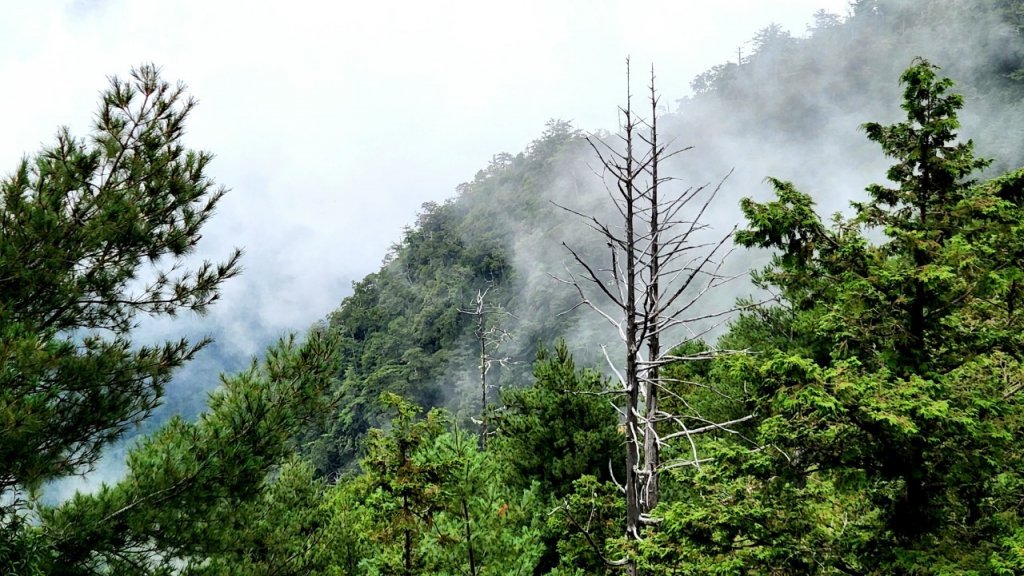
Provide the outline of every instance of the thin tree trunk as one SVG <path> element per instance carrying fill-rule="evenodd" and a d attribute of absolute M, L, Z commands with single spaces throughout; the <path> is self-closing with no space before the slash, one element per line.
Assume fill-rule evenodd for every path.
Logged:
<path fill-rule="evenodd" d="M 659 368 L 655 362 L 661 355 L 658 312 L 660 266 L 660 234 L 658 184 L 658 163 L 660 153 L 657 140 L 657 99 L 654 87 L 654 76 L 652 67 L 651 80 L 651 138 L 650 144 L 652 152 L 651 165 L 651 181 L 649 193 L 649 226 L 651 237 L 649 276 L 645 309 L 645 323 L 648 327 L 648 360 L 652 363 L 646 372 L 645 403 L 644 470 L 645 481 L 642 513 L 648 513 L 657 505 L 659 498 L 659 486 L 658 469 L 660 465 L 660 449 L 655 428 L 658 404 Z"/>
<path fill-rule="evenodd" d="M 638 473 L 639 461 L 639 438 L 638 423 L 639 397 L 638 358 L 639 349 L 636 307 L 636 242 L 634 226 L 635 212 L 635 178 L 633 166 L 633 137 L 634 127 L 628 97 L 625 112 L 626 151 L 624 177 L 619 184 L 624 197 L 625 227 L 624 233 L 626 262 L 625 279 L 626 352 L 627 356 L 626 374 L 626 419 L 625 423 L 626 451 L 625 485 L 627 506 L 626 529 L 627 537 L 638 538 L 639 534 L 641 508 L 639 500 L 640 490 Z"/>
<path fill-rule="evenodd" d="M 412 576 L 412 537 L 410 528 L 405 528 L 404 533 L 404 545 L 403 556 L 404 568 L 406 576 Z M 403 507 L 408 517 L 412 517 L 408 507 L 408 497 L 403 495 Z"/>
<path fill-rule="evenodd" d="M 488 366 L 487 349 L 486 350 L 487 342 L 485 328 L 485 318 L 482 303 L 481 304 L 478 319 L 478 324 L 477 333 L 480 349 L 480 380 L 481 384 L 480 439 L 480 449 L 485 451 L 486 447 L 487 423 L 487 386 L 486 375 Z"/>
<path fill-rule="evenodd" d="M 470 576 L 478 576 L 474 552 L 470 520 L 470 516 L 466 500 L 464 497 L 461 502 L 466 537 Z"/>

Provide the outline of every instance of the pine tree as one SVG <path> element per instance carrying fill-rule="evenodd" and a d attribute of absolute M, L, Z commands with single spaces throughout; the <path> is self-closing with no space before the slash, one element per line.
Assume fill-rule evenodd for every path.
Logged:
<path fill-rule="evenodd" d="M 127 476 L 90 494 L 79 494 L 55 507 L 40 506 L 40 521 L 33 529 L 44 535 L 48 551 L 44 565 L 50 574 L 308 574 L 316 564 L 308 537 L 325 518 L 317 500 L 323 489 L 308 467 L 294 460 L 292 440 L 298 431 L 327 410 L 328 390 L 335 384 L 336 350 L 333 338 L 315 330 L 302 342 L 287 337 L 268 350 L 264 359 L 238 375 L 222 377 L 222 385 L 210 396 L 208 409 L 194 423 L 175 418 L 134 445 L 127 455 Z M 287 501 L 292 507 L 281 510 Z"/>
<path fill-rule="evenodd" d="M 77 139 L 66 128 L 58 131 L 56 143 L 23 160 L 0 183 L 0 463 L 0 565 L 5 554 L 17 555 L 26 549 L 21 538 L 36 533 L 26 527 L 25 512 L 30 495 L 47 481 L 89 471 L 104 447 L 123 436 L 157 407 L 174 372 L 208 342 L 179 340 L 153 346 L 135 346 L 130 337 L 141 316 L 172 316 L 181 312 L 203 312 L 217 299 L 222 283 L 239 272 L 239 250 L 220 263 L 189 260 L 201 237 L 201 232 L 225 192 L 205 174 L 212 155 L 186 148 L 182 142 L 186 120 L 195 104 L 183 87 L 162 80 L 156 67 L 149 65 L 133 70 L 128 80 L 113 78 L 102 96 L 91 134 Z"/>

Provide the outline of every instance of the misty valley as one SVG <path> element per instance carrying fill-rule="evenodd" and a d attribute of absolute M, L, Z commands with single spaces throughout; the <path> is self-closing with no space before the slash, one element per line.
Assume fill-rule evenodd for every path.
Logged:
<path fill-rule="evenodd" d="M 228 189 L 213 177 L 214 155 L 185 145 L 186 130 L 197 108 L 191 92 L 150 63 L 109 79 L 87 134 L 64 128 L 39 151 L 8 162 L 0 196 L 0 575 L 664 575 L 755 574 L 888 575 L 1024 575 L 1024 88 L 1024 0 L 853 0 L 845 16 L 819 11 L 803 36 L 769 23 L 735 55 L 692 79 L 690 96 L 669 102 L 657 88 L 677 63 L 632 61 L 606 73 L 622 80 L 617 126 L 592 131 L 554 118 L 524 151 L 498 153 L 445 201 L 425 203 L 373 272 L 354 283 L 336 308 L 312 326 L 298 325 L 246 362 L 221 344 L 233 331 L 207 313 L 232 299 L 231 282 L 247 272 L 245 247 L 210 256 L 203 235 Z M 154 340 L 146 322 L 194 316 L 202 329 Z"/>

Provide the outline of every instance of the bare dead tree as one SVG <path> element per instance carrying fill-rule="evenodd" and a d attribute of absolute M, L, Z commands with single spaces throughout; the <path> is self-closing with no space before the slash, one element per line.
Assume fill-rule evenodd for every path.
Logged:
<path fill-rule="evenodd" d="M 610 251 L 610 267 L 600 268 L 563 242 L 579 269 L 578 274 L 567 268 L 568 277 L 561 280 L 578 291 L 579 306 L 586 306 L 615 327 L 626 352 L 617 363 L 604 346 L 605 357 L 621 385 L 623 427 L 625 436 L 625 479 L 621 486 L 626 498 L 626 536 L 639 540 L 643 525 L 658 522 L 650 514 L 659 501 L 659 476 L 665 469 L 701 464 L 694 436 L 704 433 L 723 431 L 751 417 L 717 423 L 704 420 L 697 414 L 674 414 L 661 409 L 659 395 L 674 392 L 660 369 L 671 362 L 709 359 L 724 351 L 714 349 L 685 357 L 674 356 L 671 352 L 690 342 L 700 341 L 739 309 L 736 305 L 713 310 L 705 307 L 706 295 L 737 277 L 722 270 L 735 228 L 716 236 L 703 220 L 729 174 L 715 186 L 673 187 L 669 195 L 666 184 L 677 179 L 659 173 L 660 163 L 691 148 L 670 149 L 658 139 L 657 114 L 658 99 L 653 68 L 650 79 L 650 120 L 641 119 L 633 112 L 628 59 L 626 104 L 621 108 L 620 147 L 599 138 L 587 138 L 600 163 L 600 174 L 621 222 L 614 225 L 564 206 L 560 207 L 583 218 L 603 239 Z M 689 458 L 662 461 L 662 448 L 672 441 L 687 441 Z M 635 564 L 628 560 L 614 563 L 635 574 Z"/>
<path fill-rule="evenodd" d="M 479 357 L 480 399 L 480 449 L 486 449 L 488 385 L 487 375 L 494 363 L 506 368 L 511 359 L 507 356 L 495 356 L 495 350 L 512 338 L 511 333 L 498 324 L 489 321 L 488 318 L 497 315 L 512 316 L 509 312 L 498 305 L 488 304 L 487 297 L 493 285 L 488 285 L 485 289 L 478 290 L 473 302 L 473 307 L 468 309 L 458 309 L 462 313 L 473 316 L 475 325 L 474 334 L 477 340 Z"/>

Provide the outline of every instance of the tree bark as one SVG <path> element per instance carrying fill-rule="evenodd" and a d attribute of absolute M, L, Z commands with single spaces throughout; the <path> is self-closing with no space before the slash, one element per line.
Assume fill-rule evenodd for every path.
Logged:
<path fill-rule="evenodd" d="M 658 187 L 659 183 L 658 166 L 660 154 L 657 136 L 657 99 L 654 86 L 654 75 L 652 67 L 650 88 L 651 116 L 651 131 L 650 144 L 652 152 L 651 163 L 651 180 L 648 194 L 649 198 L 649 221 L 650 239 L 648 283 L 645 301 L 645 322 L 653 327 L 648 336 L 648 361 L 652 363 L 645 372 L 646 382 L 644 404 L 645 409 L 644 460 L 644 474 L 645 480 L 642 512 L 647 514 L 657 506 L 659 498 L 659 484 L 658 471 L 660 464 L 660 450 L 656 428 L 658 409 L 659 368 L 655 361 L 661 357 L 658 304 L 660 293 L 661 255 L 660 237 L 662 224 L 659 220 L 659 208 Z"/>

